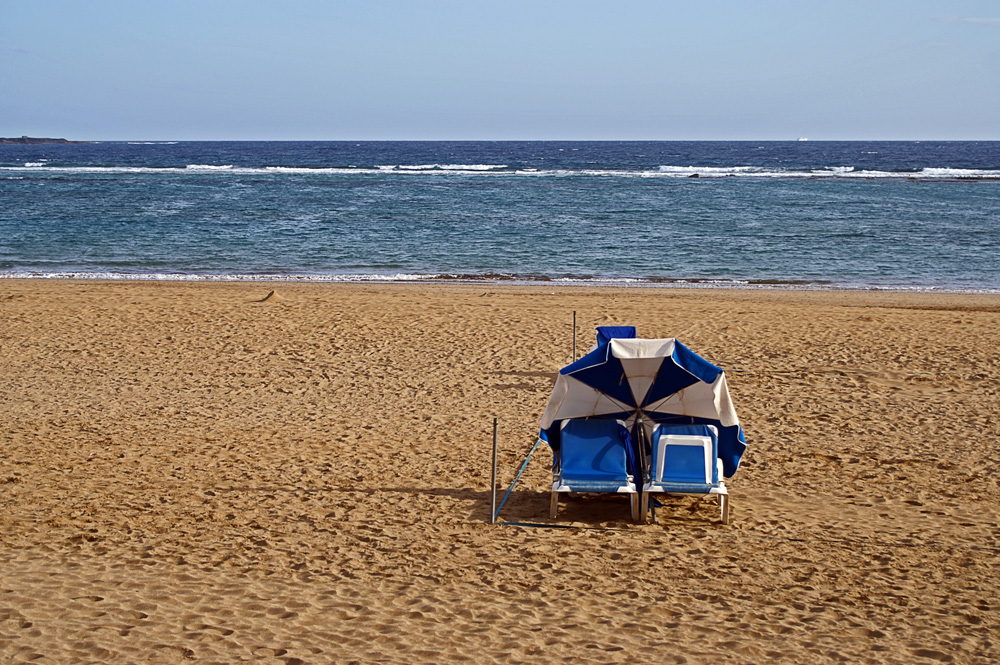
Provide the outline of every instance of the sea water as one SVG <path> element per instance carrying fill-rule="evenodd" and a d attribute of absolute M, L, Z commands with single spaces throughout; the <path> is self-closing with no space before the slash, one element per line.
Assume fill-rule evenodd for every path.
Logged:
<path fill-rule="evenodd" d="M 1000 142 L 166 142 L 0 145 L 0 277 L 62 277 L 150 279 L 245 279 L 330 281 L 491 280 L 576 284 L 685 285 L 767 288 L 889 289 L 1000 292 Z"/>

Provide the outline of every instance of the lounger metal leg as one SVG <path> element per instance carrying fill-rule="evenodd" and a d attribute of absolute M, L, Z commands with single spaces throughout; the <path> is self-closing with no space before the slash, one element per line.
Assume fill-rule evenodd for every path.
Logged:
<path fill-rule="evenodd" d="M 730 521 L 730 502 L 728 494 L 721 494 L 720 497 L 721 519 L 723 524 L 728 525 Z"/>
<path fill-rule="evenodd" d="M 550 514 L 550 518 L 554 519 L 557 517 L 558 507 L 558 492 L 553 491 L 551 493 Z"/>
<path fill-rule="evenodd" d="M 634 492 L 631 496 L 631 515 L 633 522 L 640 522 L 640 516 L 639 509 L 640 507 L 639 494 Z M 644 515 L 643 520 L 644 522 Z"/>
<path fill-rule="evenodd" d="M 641 522 L 646 523 L 648 514 L 649 506 L 649 492 L 643 492 L 641 502 Z"/>

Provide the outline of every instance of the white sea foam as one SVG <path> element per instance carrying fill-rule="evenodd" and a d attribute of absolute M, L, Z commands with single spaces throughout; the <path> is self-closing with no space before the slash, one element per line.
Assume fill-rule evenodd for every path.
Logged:
<path fill-rule="evenodd" d="M 550 281 L 554 283 L 567 284 L 579 284 L 583 283 L 590 284 L 598 283 L 609 284 L 629 284 L 648 283 L 649 280 L 634 278 L 585 278 L 563 277 L 556 277 Z"/>
<path fill-rule="evenodd" d="M 107 167 L 91 166 L 69 167 L 52 166 L 44 163 L 35 163 L 27 163 L 22 167 L 12 166 L 0 167 L 0 171 L 30 172 L 77 173 L 152 173 L 165 170 L 146 167 Z"/>
<path fill-rule="evenodd" d="M 398 171 L 402 172 L 417 171 L 473 172 L 486 172 L 506 169 L 508 165 L 494 164 L 415 164 L 411 165 L 402 164 L 398 165 L 380 165 L 376 168 L 382 171 Z"/>
<path fill-rule="evenodd" d="M 221 170 L 231 170 L 234 168 L 232 164 L 226 165 L 195 164 L 190 164 L 186 166 L 186 169 L 191 170 L 204 170 L 208 171 Z"/>
<path fill-rule="evenodd" d="M 785 179 L 808 178 L 911 179 L 932 180 L 985 179 L 1000 179 L 1000 170 L 930 167 L 915 171 L 895 171 L 861 170 L 851 166 L 834 166 L 804 170 L 779 169 L 749 166 L 710 167 L 665 165 L 649 170 L 599 169 L 547 169 L 527 168 L 512 170 L 507 165 L 491 164 L 468 164 L 382 165 L 374 167 L 335 166 L 323 167 L 280 166 L 238 167 L 231 164 L 191 164 L 181 167 L 81 166 L 53 166 L 44 161 L 26 162 L 23 166 L 0 166 L 0 172 L 19 172 L 94 173 L 108 174 L 115 173 L 137 174 L 186 173 L 317 175 L 379 175 L 436 176 L 528 177 L 655 178 L 764 178 Z"/>
<path fill-rule="evenodd" d="M 896 171 L 862 170 L 849 166 L 834 166 L 802 171 L 783 169 L 767 169 L 760 167 L 739 166 L 729 167 L 701 167 L 661 166 L 658 173 L 668 177 L 690 177 L 695 176 L 708 178 L 731 177 L 775 178 L 852 178 L 873 179 L 877 178 L 938 179 L 958 179 L 963 178 L 1000 179 L 1000 170 L 989 170 L 938 168 L 925 168 L 919 171 Z"/>
<path fill-rule="evenodd" d="M 972 169 L 950 168 L 925 168 L 920 171 L 920 175 L 928 177 L 947 178 L 1000 178 L 1000 171 L 992 170 Z"/>
<path fill-rule="evenodd" d="M 330 174 L 334 175 L 341 174 L 375 174 L 380 172 L 374 169 L 364 169 L 344 167 L 298 167 L 268 166 L 262 170 L 267 173 L 286 174 L 313 175 Z"/>
<path fill-rule="evenodd" d="M 834 175 L 847 175 L 855 171 L 855 167 L 849 166 L 841 166 L 839 167 L 830 167 L 826 169 L 819 171 L 819 173 L 828 172 Z M 815 170 L 814 173 L 818 173 Z"/>
<path fill-rule="evenodd" d="M 678 166 L 670 165 L 660 165 L 658 173 L 666 176 L 689 177 L 695 175 L 707 177 L 714 177 L 740 175 L 758 175 L 766 173 L 762 168 L 748 166 L 714 167 Z"/>
<path fill-rule="evenodd" d="M 30 279 L 122 281 L 232 282 L 358 283 L 398 283 L 402 282 L 475 283 L 501 282 L 512 285 L 607 286 L 643 288 L 735 289 L 750 290 L 789 290 L 905 292 L 930 293 L 960 293 L 1000 295 L 1000 289 L 976 288 L 946 288 L 930 286 L 890 286 L 817 283 L 763 283 L 737 279 L 673 280 L 655 280 L 636 278 L 568 277 L 542 278 L 490 275 L 464 275 L 393 273 L 306 275 L 248 274 L 122 273 L 118 272 L 52 271 L 21 271 L 0 272 L 0 279 Z"/>
<path fill-rule="evenodd" d="M 198 274 L 176 273 L 126 273 L 102 271 L 93 272 L 77 271 L 14 271 L 0 273 L 0 279 L 77 279 L 111 281 L 171 281 L 212 282 L 305 282 L 328 283 L 383 282 L 432 281 L 449 281 L 439 275 L 399 273 L 391 274 L 347 274 L 313 275 L 245 274 Z"/>

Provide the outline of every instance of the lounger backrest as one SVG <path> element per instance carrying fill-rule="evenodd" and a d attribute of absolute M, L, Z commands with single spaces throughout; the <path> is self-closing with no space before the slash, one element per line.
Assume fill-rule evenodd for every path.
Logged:
<path fill-rule="evenodd" d="M 635 326 L 599 326 L 597 329 L 597 345 L 609 343 L 611 339 L 621 338 L 632 339 L 637 338 L 637 332 Z"/>
<path fill-rule="evenodd" d="M 625 443 L 623 437 L 627 432 L 623 424 L 616 420 L 588 419 L 573 419 L 563 421 L 560 434 L 560 458 L 562 474 L 568 476 L 596 478 L 604 477 L 613 478 L 623 478 L 628 476 Z"/>
<path fill-rule="evenodd" d="M 654 431 L 652 439 L 652 478 L 654 482 L 670 482 L 711 484 L 719 482 L 717 461 L 718 439 L 717 429 L 710 425 L 658 425 Z"/>

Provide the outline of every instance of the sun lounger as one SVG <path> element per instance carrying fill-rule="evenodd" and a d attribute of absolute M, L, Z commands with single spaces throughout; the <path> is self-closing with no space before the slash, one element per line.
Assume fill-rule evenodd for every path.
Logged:
<path fill-rule="evenodd" d="M 630 495 L 632 520 L 638 521 L 639 495 L 634 476 L 629 472 L 630 460 L 634 459 L 629 431 L 621 420 L 591 418 L 562 420 L 559 432 L 559 445 L 554 448 L 554 463 L 550 515 L 553 519 L 557 516 L 559 494 L 572 492 L 585 493 L 621 493 Z"/>
<path fill-rule="evenodd" d="M 648 511 L 651 494 L 698 494 L 715 495 L 719 497 L 722 523 L 728 524 L 730 508 L 728 493 L 722 477 L 722 462 L 718 458 L 718 431 L 713 425 L 682 425 L 660 424 L 654 429 L 651 441 L 651 456 L 648 462 L 649 476 L 643 486 L 641 514 L 644 521 Z"/>

